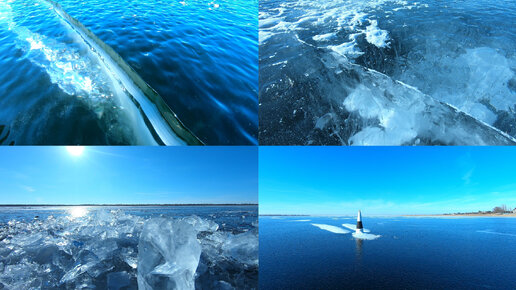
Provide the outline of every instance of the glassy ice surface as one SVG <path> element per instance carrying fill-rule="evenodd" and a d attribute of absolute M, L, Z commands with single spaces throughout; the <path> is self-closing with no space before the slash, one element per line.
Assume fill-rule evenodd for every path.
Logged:
<path fill-rule="evenodd" d="M 358 235 L 351 233 L 337 233 L 311 224 L 332 226 L 338 228 L 346 228 L 343 224 L 356 224 L 356 217 L 260 217 L 260 289 L 428 289 L 515 289 L 516 266 L 513 262 L 516 258 L 516 218 L 379 218 L 363 217 L 364 226 L 371 231 Z"/>
<path fill-rule="evenodd" d="M 516 2 L 487 0 L 471 1 L 410 1 L 392 0 L 370 1 L 345 0 L 335 1 L 265 1 L 260 2 L 259 26 L 260 62 L 260 143 L 269 144 L 415 145 L 420 144 L 514 144 L 516 133 L 516 28 L 513 23 L 516 16 Z"/>
<path fill-rule="evenodd" d="M 122 287 L 146 289 L 161 289 L 166 286 L 184 289 L 224 289 L 243 288 L 256 289 L 258 285 L 258 229 L 257 206 L 217 207 L 126 207 L 122 209 L 101 207 L 37 208 L 0 208 L 0 288 L 18 289 L 41 288 L 83 288 L 118 289 Z"/>
<path fill-rule="evenodd" d="M 149 85 L 157 91 L 185 125 L 204 142 L 210 144 L 257 144 L 258 115 L 257 110 L 257 76 L 258 72 L 257 53 L 257 1 L 158 1 L 80 1 L 64 0 L 58 1 L 66 12 L 77 19 L 122 57 Z M 44 0 L 17 1 L 7 0 L 0 4 L 0 89 L 3 93 L 0 103 L 0 144 L 149 144 L 149 134 L 145 132 L 145 120 L 139 117 L 138 107 L 131 108 L 132 99 L 128 92 L 120 88 L 99 63 L 98 59 Z"/>

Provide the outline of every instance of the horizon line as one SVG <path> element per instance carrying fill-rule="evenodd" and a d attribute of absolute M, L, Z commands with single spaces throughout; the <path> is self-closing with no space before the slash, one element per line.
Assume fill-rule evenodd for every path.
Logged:
<path fill-rule="evenodd" d="M 502 213 L 487 212 L 483 213 L 473 212 L 449 213 L 401 213 L 395 214 L 397 213 L 387 214 L 368 214 L 366 215 L 362 214 L 362 216 L 376 217 L 385 216 L 396 216 L 400 217 L 401 216 L 452 216 L 473 215 L 477 214 L 482 215 L 497 214 L 501 215 L 508 214 L 514 214 L 511 210 L 510 212 Z M 296 214 L 280 214 L 260 213 L 259 216 L 301 216 L 324 217 L 356 217 L 356 214 L 302 214 L 304 213 Z"/>
<path fill-rule="evenodd" d="M 149 203 L 127 204 L 122 203 L 118 204 L 100 204 L 86 203 L 84 204 L 0 204 L 0 207 L 11 207 L 34 206 L 91 206 L 248 206 L 253 205 L 257 206 L 257 203 L 180 203 L 176 204 L 172 203 Z"/>

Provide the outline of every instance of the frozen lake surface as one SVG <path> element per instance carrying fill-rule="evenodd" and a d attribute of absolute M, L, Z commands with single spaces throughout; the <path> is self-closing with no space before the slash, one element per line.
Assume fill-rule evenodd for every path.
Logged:
<path fill-rule="evenodd" d="M 439 1 L 431 0 L 413 1 L 391 0 L 360 1 L 354 0 L 324 1 L 286 1 L 266 0 L 260 2 L 259 28 L 260 98 L 260 144 L 416 145 L 425 144 L 468 145 L 503 144 L 515 144 L 516 131 L 516 36 L 516 2 L 487 0 L 471 1 Z"/>

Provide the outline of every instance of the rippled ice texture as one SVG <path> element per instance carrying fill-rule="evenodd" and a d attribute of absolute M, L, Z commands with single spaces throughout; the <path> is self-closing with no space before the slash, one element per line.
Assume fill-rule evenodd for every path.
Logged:
<path fill-rule="evenodd" d="M 142 289 L 162 289 L 167 286 L 184 289 L 243 288 L 257 288 L 258 279 L 258 229 L 256 208 L 216 208 L 208 209 L 198 208 L 174 209 L 159 207 L 154 209 L 140 208 L 129 210 L 125 213 L 119 210 L 99 209 L 80 210 L 71 209 L 69 214 L 63 213 L 61 209 L 43 213 L 32 210 L 12 210 L 7 213 L 2 209 L 0 228 L 0 288 L 6 287 L 16 289 L 65 287 L 70 288 L 115 288 L 127 286 L 134 289 L 138 286 Z M 191 215 L 191 211 L 200 213 L 202 217 Z M 37 219 L 29 218 L 36 213 L 40 215 Z M 11 221 L 4 222 L 10 215 Z"/>
<path fill-rule="evenodd" d="M 258 114 L 258 31 L 257 20 L 258 0 L 180 0 L 176 1 L 154 0 L 135 1 L 125 0 L 117 1 L 95 0 L 60 0 L 63 9 L 80 21 L 101 39 L 109 45 L 129 63 L 144 80 L 157 90 L 184 124 L 207 144 L 248 144 L 257 143 Z"/>
<path fill-rule="evenodd" d="M 359 145 L 388 144 L 514 144 L 516 115 L 516 29 L 513 23 L 516 16 L 516 2 L 484 0 L 476 1 L 412 1 L 390 0 L 364 1 L 349 0 L 331 1 L 266 1 L 260 3 L 259 27 L 260 57 L 260 142 L 266 144 L 355 144 Z"/>

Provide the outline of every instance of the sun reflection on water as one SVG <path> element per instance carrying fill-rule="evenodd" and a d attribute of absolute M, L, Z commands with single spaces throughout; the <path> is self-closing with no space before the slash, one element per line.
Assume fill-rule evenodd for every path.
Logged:
<path fill-rule="evenodd" d="M 72 218 L 77 218 L 82 217 L 86 215 L 87 215 L 88 211 L 89 210 L 85 207 L 77 206 L 79 207 L 72 207 L 68 209 L 68 213 L 70 214 Z"/>

